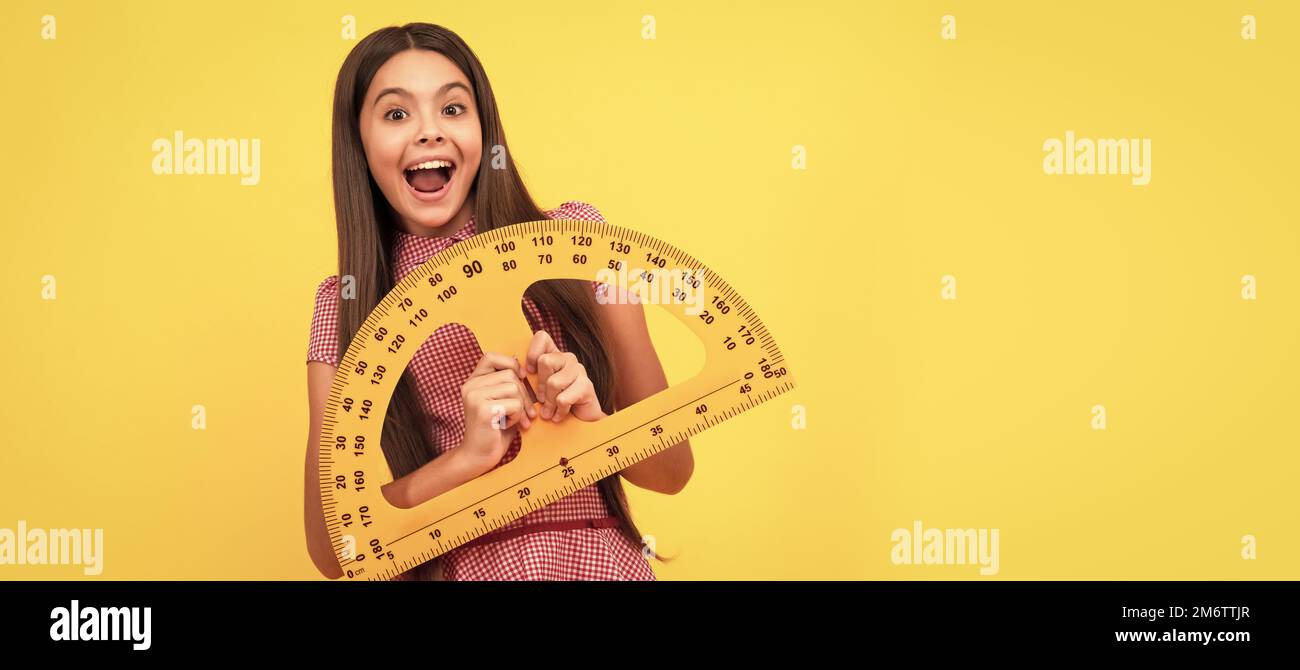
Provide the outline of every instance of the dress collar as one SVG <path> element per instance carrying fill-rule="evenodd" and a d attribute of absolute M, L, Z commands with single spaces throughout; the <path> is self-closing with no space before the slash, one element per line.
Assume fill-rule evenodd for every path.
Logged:
<path fill-rule="evenodd" d="M 472 216 L 462 229 L 449 236 L 437 236 L 427 237 L 410 234 L 400 230 L 395 230 L 394 257 L 395 281 L 399 282 L 411 271 L 445 249 L 476 234 L 476 219 Z"/>

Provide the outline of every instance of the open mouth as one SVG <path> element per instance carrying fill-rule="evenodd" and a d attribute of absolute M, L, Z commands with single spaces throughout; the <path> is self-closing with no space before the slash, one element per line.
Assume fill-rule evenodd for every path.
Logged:
<path fill-rule="evenodd" d="M 433 194 L 442 191 L 451 180 L 455 167 L 450 161 L 442 160 L 432 160 L 412 166 L 404 171 L 404 176 L 407 182 L 415 191 L 425 194 Z"/>

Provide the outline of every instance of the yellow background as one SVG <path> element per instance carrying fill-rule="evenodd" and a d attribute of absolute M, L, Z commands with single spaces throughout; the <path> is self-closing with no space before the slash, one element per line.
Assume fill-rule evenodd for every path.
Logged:
<path fill-rule="evenodd" d="M 516 159 L 543 206 L 574 198 L 595 204 L 611 223 L 642 230 L 696 256 L 740 290 L 773 332 L 799 387 L 694 439 L 695 478 L 675 497 L 628 488 L 637 521 L 677 563 L 654 567 L 661 579 L 1243 579 L 1300 577 L 1297 491 L 1300 210 L 1297 205 L 1299 10 L 1293 2 L 1111 3 L 604 2 L 556 3 L 303 2 L 115 3 L 6 1 L 0 26 L 3 149 L 3 370 L 0 527 L 104 528 L 104 579 L 314 579 L 301 524 L 307 417 L 304 359 L 315 287 L 334 270 L 335 238 L 329 177 L 330 101 L 337 69 L 354 42 L 340 37 L 342 15 L 356 15 L 358 38 L 382 26 L 425 20 L 455 29 L 479 55 L 494 85 Z M 261 138 L 261 184 L 241 187 L 236 176 L 154 176 L 151 143 L 177 130 L 196 138 Z M 1152 139 L 1152 183 L 1138 188 L 1125 176 L 1045 176 L 1042 143 L 1069 130 L 1081 137 Z M 981 578 L 975 566 L 893 566 L 890 533 L 917 520 L 929 528 L 999 528 L 1001 572 Z M 0 579 L 82 579 L 81 566 L 4 566 Z M 1241 39 L 1241 15 L 1258 16 L 1258 40 Z M 957 277 L 958 300 L 940 300 L 941 276 Z M 1244 274 L 1258 277 L 1258 301 L 1239 297 Z M 191 430 L 191 405 L 207 406 L 207 430 Z M 1258 560 L 1240 558 L 1244 534 L 1258 537 Z M 958 39 L 940 39 L 942 15 L 956 16 Z M 807 430 L 791 429 L 791 405 L 807 407 Z M 57 40 L 40 39 L 43 14 L 57 17 Z M 1092 405 L 1106 406 L 1108 429 L 1091 430 Z M 40 298 L 44 274 L 57 277 L 57 300 Z M 807 170 L 791 169 L 792 146 L 807 147 Z M 675 376 L 681 365 L 671 342 L 659 352 Z M 656 40 L 640 38 L 644 14 L 656 17 Z"/>

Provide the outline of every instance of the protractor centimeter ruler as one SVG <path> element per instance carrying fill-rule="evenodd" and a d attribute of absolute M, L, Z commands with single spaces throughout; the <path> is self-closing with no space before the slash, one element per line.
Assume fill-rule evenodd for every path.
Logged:
<path fill-rule="evenodd" d="M 347 349 L 336 372 L 325 411 L 320 446 L 320 490 L 328 532 L 345 579 L 386 580 L 634 464 L 795 387 L 779 348 L 758 316 L 732 287 L 689 255 L 661 241 L 627 228 L 576 220 L 544 220 L 501 227 L 458 242 L 409 273 L 370 313 Z M 396 383 L 418 348 L 440 327 L 448 323 L 461 323 L 474 333 L 483 351 L 516 356 L 522 364 L 533 333 L 520 305 L 525 290 L 535 282 L 549 278 L 609 282 L 611 299 L 632 287 L 648 310 L 660 305 L 678 318 L 704 342 L 705 364 L 699 374 L 593 423 L 570 416 L 558 423 L 536 419 L 526 431 L 521 427 L 522 447 L 513 460 L 415 507 L 406 510 L 390 505 L 379 489 L 394 479 L 380 448 L 383 421 Z M 528 382 L 538 389 L 536 374 Z"/>

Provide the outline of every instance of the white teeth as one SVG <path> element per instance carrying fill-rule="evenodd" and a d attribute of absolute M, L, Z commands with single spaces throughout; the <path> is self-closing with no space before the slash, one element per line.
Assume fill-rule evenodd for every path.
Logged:
<path fill-rule="evenodd" d="M 453 163 L 443 160 L 430 160 L 407 168 L 407 171 L 411 171 L 424 169 L 443 168 L 451 168 Z"/>

